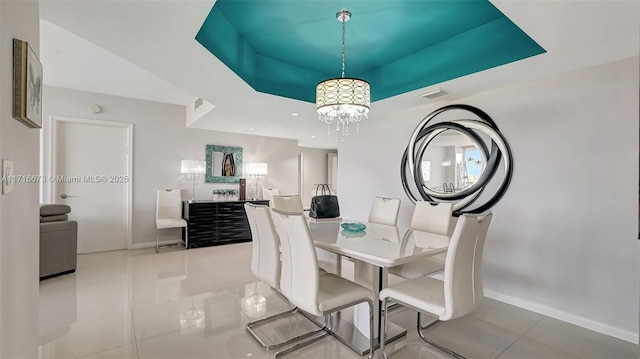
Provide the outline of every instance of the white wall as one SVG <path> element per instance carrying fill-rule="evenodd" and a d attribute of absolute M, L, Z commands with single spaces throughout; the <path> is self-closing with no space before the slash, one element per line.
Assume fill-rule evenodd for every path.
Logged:
<path fill-rule="evenodd" d="M 43 112 L 45 117 L 44 132 L 44 159 L 48 158 L 49 119 L 51 115 L 134 123 L 133 190 L 133 224 L 132 231 L 134 248 L 141 244 L 155 242 L 155 213 L 156 189 L 167 188 L 182 188 L 183 199 L 191 199 L 191 182 L 184 181 L 180 171 L 180 160 L 185 159 L 205 160 L 206 155 L 205 148 L 207 144 L 234 146 L 243 148 L 243 162 L 267 162 L 269 173 L 262 185 L 269 187 L 278 187 L 285 193 L 297 193 L 298 183 L 298 150 L 297 141 L 291 140 L 185 128 L 185 107 L 174 105 L 52 87 L 45 87 Z M 211 200 L 213 188 L 238 188 L 238 184 L 206 184 L 201 181 L 196 186 L 196 199 Z M 102 112 L 95 114 L 88 112 L 89 105 L 95 103 L 101 106 Z M 163 239 L 169 240 L 177 236 L 170 231 L 162 231 Z M 48 175 L 49 167 L 45 163 L 44 173 Z M 254 188 L 248 183 L 248 190 Z"/>
<path fill-rule="evenodd" d="M 37 352 L 39 273 L 39 223 L 38 184 L 15 183 L 14 192 L 0 196 L 0 358 L 37 358 Z M 28 128 L 20 122 L 12 118 L 12 41 L 14 37 L 28 42 L 35 53 L 39 54 L 39 2 L 29 1 L 0 1 L 0 158 L 14 160 L 14 169 L 16 174 L 37 174 L 39 170 L 39 138 L 40 130 Z"/>
<path fill-rule="evenodd" d="M 638 98 L 639 61 L 638 57 L 508 88 L 491 91 L 455 101 L 478 107 L 488 113 L 496 122 L 512 148 L 515 164 L 513 181 L 507 193 L 493 209 L 494 219 L 488 234 L 483 267 L 486 293 L 496 298 L 631 341 L 638 341 L 639 266 L 638 253 L 638 137 L 639 129 Z M 382 194 L 402 197 L 402 205 L 399 223 L 407 225 L 413 208 L 403 191 L 399 174 L 399 163 L 411 133 L 422 118 L 445 103 L 392 114 L 385 118 L 377 117 L 373 108 L 369 120 L 362 124 L 360 133 L 340 145 L 339 181 L 343 217 L 366 219 L 370 203 L 361 199 Z"/>
<path fill-rule="evenodd" d="M 327 183 L 327 155 L 330 153 L 336 153 L 336 150 L 321 149 L 301 147 L 300 150 L 303 154 L 303 179 L 304 187 L 301 192 L 301 196 L 304 206 L 307 207 L 310 205 L 312 195 L 315 191 L 318 183 L 319 184 Z"/>

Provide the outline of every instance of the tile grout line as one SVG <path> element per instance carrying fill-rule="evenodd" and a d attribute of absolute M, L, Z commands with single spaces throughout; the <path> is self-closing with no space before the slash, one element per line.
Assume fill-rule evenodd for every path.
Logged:
<path fill-rule="evenodd" d="M 541 317 L 543 318 L 541 318 L 537 321 L 528 329 L 511 343 L 511 344 L 497 355 L 495 359 L 497 359 L 505 352 L 510 348 L 518 341 L 522 338 L 529 332 L 544 319 L 544 316 Z"/>
<path fill-rule="evenodd" d="M 497 355 L 495 359 L 497 359 L 505 352 L 510 348 L 518 341 L 524 337 L 535 327 L 546 318 L 548 317 L 544 316 L 543 316 L 534 324 L 515 340 L 506 348 L 501 352 Z M 578 358 L 578 357 L 572 354 L 568 353 L 563 350 L 556 348 L 544 343 L 541 343 L 533 339 L 528 339 L 535 342 L 537 343 L 537 344 L 545 346 L 561 352 L 570 356 Z"/>
<path fill-rule="evenodd" d="M 130 286 L 129 280 L 129 270 L 125 253 L 123 250 L 123 265 L 125 273 L 125 283 L 127 290 L 127 296 L 129 304 L 133 334 L 133 343 L 135 346 L 136 354 L 136 358 L 140 358 L 138 347 L 138 342 L 136 333 L 135 318 L 134 320 L 132 293 Z"/>

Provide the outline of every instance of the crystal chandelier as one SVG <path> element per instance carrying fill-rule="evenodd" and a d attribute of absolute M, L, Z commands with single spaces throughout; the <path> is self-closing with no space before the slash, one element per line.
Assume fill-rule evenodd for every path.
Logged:
<path fill-rule="evenodd" d="M 342 72 L 340 78 L 333 78 L 325 80 L 319 83 L 316 88 L 316 108 L 320 120 L 326 122 L 329 128 L 329 136 L 331 131 L 331 125 L 335 120 L 336 124 L 336 131 L 341 132 L 341 140 L 345 142 L 345 136 L 348 136 L 349 124 L 356 123 L 356 132 L 359 132 L 359 122 L 363 119 L 367 119 L 370 106 L 370 86 L 368 82 L 361 79 L 345 77 L 345 24 L 351 17 L 351 13 L 345 9 L 336 14 L 337 19 L 342 23 Z"/>

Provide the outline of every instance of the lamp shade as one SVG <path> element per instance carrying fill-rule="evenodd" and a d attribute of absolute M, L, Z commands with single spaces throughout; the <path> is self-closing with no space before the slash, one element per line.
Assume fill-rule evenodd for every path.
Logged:
<path fill-rule="evenodd" d="M 246 173 L 249 175 L 267 176 L 267 163 L 248 163 L 246 169 Z"/>
<path fill-rule="evenodd" d="M 182 160 L 181 163 L 181 174 L 205 174 L 206 170 L 205 169 L 205 161 L 195 160 Z"/>

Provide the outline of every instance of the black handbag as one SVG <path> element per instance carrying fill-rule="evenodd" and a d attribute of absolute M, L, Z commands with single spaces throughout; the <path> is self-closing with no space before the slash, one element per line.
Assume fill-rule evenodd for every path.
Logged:
<path fill-rule="evenodd" d="M 316 189 L 316 195 L 312 197 L 309 216 L 311 218 L 317 219 L 334 218 L 339 217 L 340 215 L 338 200 L 337 196 L 331 194 L 329 186 L 325 184 L 319 184 Z M 318 193 L 321 188 L 321 194 Z"/>

